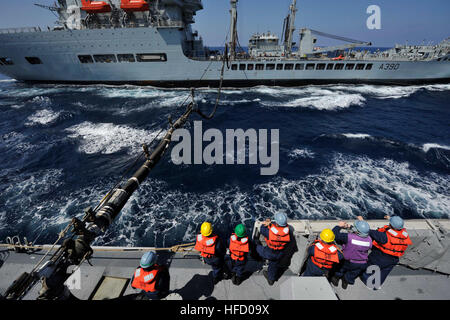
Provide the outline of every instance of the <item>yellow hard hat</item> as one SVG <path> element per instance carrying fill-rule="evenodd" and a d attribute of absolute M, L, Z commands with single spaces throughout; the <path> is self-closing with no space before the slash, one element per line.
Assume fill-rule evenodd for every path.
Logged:
<path fill-rule="evenodd" d="M 211 234 L 213 230 L 211 223 L 207 222 L 204 222 L 201 226 L 201 234 L 206 237 L 210 235 L 212 235 Z"/>
<path fill-rule="evenodd" d="M 320 237 L 324 242 L 329 243 L 333 242 L 335 238 L 335 235 L 331 229 L 325 229 L 320 233 Z"/>

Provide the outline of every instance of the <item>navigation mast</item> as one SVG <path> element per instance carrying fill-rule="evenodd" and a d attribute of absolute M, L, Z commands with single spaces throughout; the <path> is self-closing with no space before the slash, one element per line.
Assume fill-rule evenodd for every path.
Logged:
<path fill-rule="evenodd" d="M 287 21 L 285 37 L 285 41 L 284 45 L 285 49 L 285 53 L 286 57 L 291 55 L 292 51 L 293 39 L 293 35 L 295 30 L 295 26 L 296 12 L 298 11 L 296 5 L 296 0 L 293 0 L 293 2 L 290 6 L 290 12 L 287 18 L 285 18 L 289 21 Z"/>
<path fill-rule="evenodd" d="M 230 12 L 231 16 L 230 33 L 230 60 L 234 60 L 236 56 L 236 52 L 237 34 L 237 4 L 238 0 L 230 0 L 231 8 Z"/>

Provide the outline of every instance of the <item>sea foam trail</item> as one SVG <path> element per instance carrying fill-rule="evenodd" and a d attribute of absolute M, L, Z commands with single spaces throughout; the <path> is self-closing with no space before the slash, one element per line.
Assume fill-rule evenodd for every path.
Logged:
<path fill-rule="evenodd" d="M 437 149 L 450 150 L 450 146 L 441 145 L 434 143 L 426 143 L 425 145 L 424 143 L 422 148 L 425 153 L 426 153 L 431 149 Z"/>
<path fill-rule="evenodd" d="M 259 88 L 254 90 L 269 97 L 265 98 L 262 98 L 260 104 L 269 107 L 302 107 L 320 110 L 326 110 L 331 111 L 348 108 L 351 106 L 363 106 L 366 100 L 361 94 L 345 93 L 341 91 L 336 91 L 314 87 L 307 87 L 299 89 Z M 271 97 L 279 98 L 276 100 L 270 100 Z M 281 97 L 284 101 L 280 102 Z"/>
<path fill-rule="evenodd" d="M 110 123 L 93 123 L 87 121 L 66 129 L 69 133 L 68 137 L 74 139 L 80 140 L 79 151 L 88 154 L 100 153 L 105 154 L 111 154 L 122 150 L 123 149 L 128 149 L 128 154 L 134 154 L 141 151 L 140 145 L 145 142 L 149 142 L 157 135 L 157 131 L 150 131 L 141 129 L 137 129 L 123 125 L 117 125 Z"/>

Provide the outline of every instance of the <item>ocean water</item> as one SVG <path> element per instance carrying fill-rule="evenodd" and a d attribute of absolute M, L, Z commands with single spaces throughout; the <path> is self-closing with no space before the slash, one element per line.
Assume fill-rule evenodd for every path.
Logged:
<path fill-rule="evenodd" d="M 231 88 L 224 90 L 217 114 L 212 121 L 203 121 L 203 129 L 280 129 L 280 168 L 276 176 L 260 176 L 261 165 L 176 165 L 172 163 L 169 151 L 133 196 L 108 231 L 94 243 L 100 245 L 168 246 L 193 240 L 202 222 L 206 220 L 213 222 L 218 233 L 224 236 L 241 220 L 251 229 L 255 219 L 264 219 L 279 211 L 285 212 L 290 219 L 352 219 L 359 215 L 369 218 L 381 218 L 388 213 L 408 218 L 450 218 L 450 84 L 414 86 L 332 85 L 328 86 Z M 0 242 L 7 236 L 19 235 L 37 243 L 53 243 L 58 233 L 75 216 L 80 217 L 87 206 L 95 207 L 140 152 L 142 143 L 151 141 L 161 128 L 166 128 L 169 114 L 175 119 L 183 111 L 180 107 L 190 90 L 131 86 L 110 86 L 30 85 L 3 78 L 0 82 Z M 217 90 L 204 88 L 196 91 L 196 101 L 201 109 L 208 113 L 214 105 Z M 202 120 L 194 114 L 186 128 L 193 132 L 192 120 Z"/>

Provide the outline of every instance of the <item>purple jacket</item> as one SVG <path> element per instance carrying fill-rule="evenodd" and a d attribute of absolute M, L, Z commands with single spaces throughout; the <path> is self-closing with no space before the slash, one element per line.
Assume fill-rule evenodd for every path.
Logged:
<path fill-rule="evenodd" d="M 348 239 L 347 243 L 342 245 L 344 257 L 346 261 L 347 260 L 353 263 L 362 264 L 367 262 L 368 258 L 368 252 L 372 245 L 372 240 L 370 236 L 364 238 L 354 233 L 348 233 Z"/>

